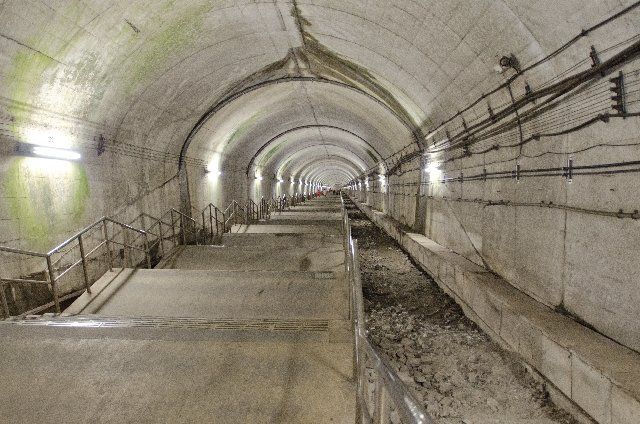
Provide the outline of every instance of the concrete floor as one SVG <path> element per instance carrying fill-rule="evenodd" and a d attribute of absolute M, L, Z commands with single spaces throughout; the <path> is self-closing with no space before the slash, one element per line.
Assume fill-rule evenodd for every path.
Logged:
<path fill-rule="evenodd" d="M 344 274 L 344 254 L 339 220 L 326 220 L 327 211 L 305 213 L 311 221 L 323 221 L 322 232 L 327 228 L 332 235 L 321 235 L 310 226 L 293 224 L 288 220 L 275 220 L 267 225 L 250 225 L 248 229 L 260 228 L 260 232 L 224 236 L 223 246 L 188 246 L 179 249 L 161 265 L 168 269 L 138 270 L 120 269 L 107 273 L 60 316 L 0 324 L 0 377 L 0 408 L 4 422 L 90 423 L 184 423 L 201 422 L 232 423 L 355 423 L 355 384 L 353 376 L 353 343 L 349 307 L 349 284 Z"/>
<path fill-rule="evenodd" d="M 95 284 L 93 296 L 83 295 L 64 311 L 68 314 L 94 314 L 124 316 L 147 316 L 254 319 L 273 319 L 284 318 L 349 320 L 349 290 L 344 275 L 331 272 L 226 271 L 209 270 L 168 269 L 164 270 L 136 270 L 126 269 L 108 276 Z"/>
<path fill-rule="evenodd" d="M 268 224 L 234 225 L 231 230 L 232 233 L 263 233 L 282 234 L 286 233 L 305 234 L 318 234 L 337 235 L 341 233 L 340 227 L 335 224 L 321 225 L 297 225 L 284 221 L 287 223 L 280 225 L 272 223 Z"/>
<path fill-rule="evenodd" d="M 354 423 L 355 392 L 352 376 L 352 344 L 348 342 L 319 342 L 297 339 L 295 334 L 262 333 L 247 337 L 240 334 L 225 334 L 216 339 L 196 334 L 181 330 L 168 335 L 153 329 L 127 329 L 33 328 L 2 324 L 0 328 L 0 367 L 2 378 L 0 389 L 0 407 L 3 423 L 307 423 Z"/>
<path fill-rule="evenodd" d="M 301 246 L 291 247 L 272 245 L 265 245 L 261 244 L 242 246 L 185 246 L 157 266 L 161 268 L 241 270 L 246 271 L 250 270 L 311 271 L 320 271 L 324 270 L 339 271 L 344 270 L 344 252 L 341 244 L 336 244 L 324 247 L 318 246 Z"/>

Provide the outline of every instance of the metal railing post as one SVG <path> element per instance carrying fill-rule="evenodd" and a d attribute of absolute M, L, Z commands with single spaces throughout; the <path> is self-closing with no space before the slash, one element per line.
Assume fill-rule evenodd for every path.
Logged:
<path fill-rule="evenodd" d="M 202 212 L 202 224 L 203 240 L 203 244 L 206 244 L 206 239 L 204 239 L 206 236 L 207 232 L 206 230 L 205 215 L 206 207 Z M 196 230 L 197 232 L 197 229 Z"/>
<path fill-rule="evenodd" d="M 122 229 L 123 233 L 123 268 L 127 267 L 128 264 L 131 269 L 131 252 L 130 247 L 128 251 L 127 252 L 127 248 L 129 245 L 129 236 L 127 230 L 124 228 Z"/>
<path fill-rule="evenodd" d="M 5 315 L 6 319 L 10 317 L 10 312 L 8 304 L 5 293 L 6 285 L 5 283 L 0 283 L 0 297 Z"/>
<path fill-rule="evenodd" d="M 227 231 L 226 230 L 226 213 L 223 212 L 222 214 L 223 218 L 222 227 L 223 225 L 223 233 L 224 235 Z"/>
<path fill-rule="evenodd" d="M 113 271 L 113 258 L 109 239 L 108 234 L 107 221 L 103 219 L 103 236 L 105 240 L 105 245 L 107 252 L 109 271 Z"/>
<path fill-rule="evenodd" d="M 151 259 L 149 249 L 149 244 L 148 235 L 145 231 L 144 236 L 144 243 L 145 257 L 148 269 L 151 269 Z"/>
<path fill-rule="evenodd" d="M 172 233 L 172 239 L 174 246 L 174 247 L 178 245 L 177 240 L 177 235 L 175 229 L 175 227 L 174 212 L 172 208 L 170 211 L 170 217 Z"/>
<path fill-rule="evenodd" d="M 185 245 L 186 245 L 186 229 L 184 223 L 184 218 L 181 214 L 179 219 L 180 223 L 180 228 L 182 239 L 182 244 Z"/>
<path fill-rule="evenodd" d="M 210 227 L 210 235 L 213 243 L 214 232 L 213 234 L 213 219 L 212 206 L 210 203 L 208 209 L 209 209 Z M 218 225 L 217 220 L 217 208 L 216 210 L 216 234 L 217 236 L 218 228 L 217 230 Z"/>
<path fill-rule="evenodd" d="M 52 265 L 51 256 L 47 256 L 46 259 L 47 266 L 47 270 L 49 275 L 49 281 L 52 288 L 53 295 L 56 313 L 61 313 L 61 310 L 59 302 L 57 283 L 55 276 L 53 267 Z"/>
<path fill-rule="evenodd" d="M 82 233 L 78 237 L 78 243 L 81 257 L 83 273 L 84 281 L 87 292 L 87 293 L 91 294 L 86 260 L 84 245 L 82 237 Z"/>
<path fill-rule="evenodd" d="M 162 218 L 158 220 L 159 231 L 158 229 L 159 236 L 158 243 L 159 241 L 159 246 L 161 253 L 161 254 L 164 258 L 165 253 L 164 248 L 164 240 L 162 226 Z"/>
<path fill-rule="evenodd" d="M 388 396 L 385 388 L 382 382 L 382 378 L 379 374 L 376 381 L 375 394 L 374 415 L 373 420 L 375 424 L 389 424 L 390 421 Z"/>

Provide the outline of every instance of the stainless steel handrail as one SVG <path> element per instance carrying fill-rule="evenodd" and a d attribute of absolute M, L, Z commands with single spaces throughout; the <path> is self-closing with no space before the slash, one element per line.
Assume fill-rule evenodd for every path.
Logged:
<path fill-rule="evenodd" d="M 109 269 L 113 269 L 113 256 L 111 250 L 111 243 L 123 246 L 123 262 L 126 262 L 127 256 L 126 249 L 129 249 L 129 256 L 132 249 L 144 252 L 147 268 L 151 267 L 148 236 L 147 232 L 123 223 L 108 217 L 103 217 L 75 234 L 46 253 L 29 251 L 0 246 L 0 251 L 4 252 L 45 259 L 46 264 L 45 275 L 45 280 L 0 277 L 0 298 L 5 315 L 9 318 L 10 312 L 5 293 L 5 284 L 46 284 L 51 288 L 53 301 L 26 312 L 20 315 L 32 313 L 54 306 L 56 313 L 61 313 L 60 302 L 66 299 L 68 295 L 60 297 L 58 293 L 58 281 L 78 266 L 82 266 L 84 286 L 87 292 L 91 294 L 91 285 L 89 277 L 87 259 L 103 246 L 106 246 Z M 62 250 L 68 246 L 76 241 L 80 252 L 80 259 L 74 262 L 63 271 L 56 274 L 53 259 L 54 255 L 69 253 Z M 88 252 L 85 251 L 83 236 L 101 226 L 103 241 Z M 121 244 L 115 239 L 115 234 L 109 238 L 107 223 L 120 227 L 124 240 Z M 143 237 L 143 247 L 139 247 L 128 241 L 127 231 L 135 232 Z"/>
<path fill-rule="evenodd" d="M 190 216 L 173 208 L 164 213 L 160 218 L 142 212 L 132 222 L 141 220 L 143 229 L 137 228 L 130 224 L 126 224 L 109 217 L 103 217 L 79 231 L 46 253 L 0 246 L 0 252 L 45 259 L 44 279 L 0 277 L 0 302 L 6 316 L 11 316 L 5 292 L 5 285 L 10 284 L 47 284 L 53 293 L 53 301 L 20 314 L 24 315 L 38 312 L 54 305 L 56 312 L 60 313 L 60 302 L 68 298 L 70 294 L 60 297 L 58 293 L 58 281 L 73 271 L 76 267 L 81 266 L 85 289 L 73 293 L 77 294 L 86 291 L 91 294 L 91 287 L 93 283 L 89 277 L 88 259 L 104 248 L 109 270 L 114 268 L 114 253 L 111 246 L 121 246 L 122 266 L 131 265 L 131 252 L 136 251 L 144 253 L 146 268 L 151 268 L 151 247 L 157 245 L 163 257 L 165 250 L 164 241 L 170 239 L 175 247 L 180 241 L 187 245 L 187 232 L 193 233 L 196 245 L 201 241 L 206 244 L 206 212 L 209 211 L 210 235 L 214 238 L 213 225 L 215 220 L 215 237 L 228 232 L 230 221 L 248 223 L 248 218 L 245 216 L 249 208 L 243 207 L 234 199 L 225 212 L 210 203 L 201 211 L 194 208 L 202 217 L 201 234 L 198 222 Z M 256 218 L 270 216 L 267 201 L 262 198 L 259 205 L 251 199 Z M 59 265 L 76 247 L 80 250 L 80 259 L 74 260 L 61 271 Z M 87 252 L 85 248 L 85 238 L 93 237 L 96 231 L 101 231 L 101 241 Z M 149 218 L 154 222 L 147 227 L 144 218 Z M 170 235 L 163 231 L 163 227 L 170 227 Z M 137 235 L 134 239 L 130 240 L 129 231 Z M 112 224 L 112 231 L 110 236 L 107 224 Z M 155 241 L 150 244 L 149 236 L 155 237 Z M 150 230 L 158 226 L 157 234 Z M 122 236 L 123 241 L 119 242 L 116 238 Z M 184 225 L 184 220 L 194 225 Z M 141 239 L 140 247 L 135 243 Z M 68 249 L 74 242 L 77 244 Z M 168 216 L 168 222 L 164 219 Z M 231 208 L 232 214 L 228 213 Z"/>
<path fill-rule="evenodd" d="M 246 217 L 246 210 L 234 199 L 229 206 L 225 209 L 224 214 L 226 216 L 225 227 L 227 228 L 229 227 L 229 223 L 233 221 L 233 224 L 238 224 L 240 223 L 247 224 Z"/>
<path fill-rule="evenodd" d="M 209 213 L 209 218 L 210 236 L 213 240 L 214 234 L 213 230 L 215 221 L 215 236 L 218 236 L 227 232 L 226 225 L 225 226 L 226 216 L 224 212 L 211 203 L 210 203 L 202 210 L 203 223 L 203 227 L 206 232 L 206 222 L 205 218 L 207 210 Z M 222 219 L 219 218 L 221 215 Z"/>
<path fill-rule="evenodd" d="M 392 408 L 403 423 L 412 424 L 434 424 L 433 420 L 409 389 L 400 379 L 397 374 L 382 355 L 378 353 L 369 340 L 366 331 L 361 277 L 359 265 L 357 241 L 352 239 L 350 221 L 341 195 L 343 219 L 344 242 L 346 259 L 345 267 L 351 283 L 351 312 L 353 321 L 355 341 L 354 358 L 354 369 L 357 379 L 357 401 L 358 423 L 374 424 L 391 423 Z M 370 405 L 367 401 L 369 379 L 367 375 L 367 369 L 373 369 L 376 376 L 374 392 L 375 396 Z"/>
<path fill-rule="evenodd" d="M 198 225 L 197 221 L 190 216 L 173 208 L 170 210 L 172 226 L 175 222 L 173 216 L 174 212 L 179 217 L 181 230 L 182 242 L 183 244 L 187 244 L 187 237 L 186 239 L 187 229 L 190 233 L 194 234 L 196 245 L 198 244 L 198 228 L 197 230 Z M 188 228 L 181 220 L 185 219 L 193 224 L 193 228 Z"/>

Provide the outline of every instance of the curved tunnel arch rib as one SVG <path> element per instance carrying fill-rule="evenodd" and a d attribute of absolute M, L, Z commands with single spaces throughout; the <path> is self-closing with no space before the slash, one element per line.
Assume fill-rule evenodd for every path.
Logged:
<path fill-rule="evenodd" d="M 250 176 L 251 170 L 258 159 L 265 150 L 273 143 L 277 142 L 282 138 L 297 132 L 309 129 L 329 129 L 342 132 L 349 136 L 353 137 L 366 144 L 376 156 L 376 160 L 381 164 L 383 160 L 383 157 L 378 150 L 368 141 L 354 132 L 339 126 L 319 124 L 313 124 L 309 125 L 305 125 L 292 128 L 280 133 L 274 137 L 273 137 L 259 148 L 253 156 L 247 165 L 246 174 Z"/>
<path fill-rule="evenodd" d="M 315 83 L 330 84 L 353 91 L 368 98 L 381 106 L 399 121 L 410 133 L 413 139 L 413 143 L 417 145 L 421 151 L 423 148 L 419 135 L 420 131 L 414 124 L 406 122 L 401 116 L 384 102 L 377 97 L 357 87 L 343 82 L 321 77 L 299 76 L 289 76 L 269 80 L 257 83 L 244 88 L 237 92 L 231 94 L 218 102 L 205 113 L 201 117 L 189 133 L 183 144 L 179 157 L 179 169 L 184 169 L 184 162 L 188 148 L 197 133 L 206 123 L 210 119 L 218 112 L 226 106 L 245 95 L 265 87 L 272 85 L 293 82 L 310 82 Z"/>
<path fill-rule="evenodd" d="M 325 151 L 315 155 L 311 154 L 306 156 L 303 156 L 308 149 L 303 149 L 296 153 L 292 160 L 280 166 L 279 172 L 283 172 L 287 170 L 285 173 L 293 175 L 302 175 L 305 169 L 317 162 L 326 161 L 340 161 L 359 173 L 363 172 L 361 167 L 366 166 L 365 162 L 358 163 L 351 155 L 341 155 L 344 151 L 338 151 L 340 154 L 327 155 Z"/>
<path fill-rule="evenodd" d="M 331 185 L 337 183 L 343 184 L 347 182 L 352 178 L 353 178 L 353 174 L 341 167 L 337 165 L 329 165 L 317 170 L 311 171 L 313 172 L 308 178 L 312 179 L 316 179 L 323 184 Z"/>
<path fill-rule="evenodd" d="M 364 162 L 359 164 L 350 156 L 333 155 L 327 156 L 325 152 L 315 156 L 305 155 L 304 150 L 296 155 L 293 160 L 281 165 L 277 172 L 284 174 L 289 174 L 294 176 L 298 175 L 303 176 L 306 170 L 320 162 L 334 163 L 337 162 L 342 163 L 355 172 L 360 173 L 362 172 L 362 167 L 365 166 Z"/>
<path fill-rule="evenodd" d="M 333 166 L 349 172 L 354 178 L 362 172 L 358 167 L 358 166 L 346 158 L 338 157 L 333 157 L 329 158 L 325 157 L 321 157 L 301 165 L 296 169 L 292 171 L 292 175 L 298 175 L 300 179 L 308 178 L 314 172 L 323 167 Z"/>
<path fill-rule="evenodd" d="M 351 151 L 340 145 L 328 143 L 317 143 L 301 148 L 291 155 L 282 163 L 277 164 L 274 168 L 276 170 L 276 174 L 283 174 L 283 168 L 287 167 L 292 168 L 300 163 L 310 159 L 323 158 L 329 159 L 338 157 L 349 161 L 360 168 L 366 168 L 367 164 L 366 160 L 356 155 Z M 329 153 L 328 147 L 331 147 L 331 153 Z M 265 169 L 269 169 L 269 167 L 265 167 Z"/>
<path fill-rule="evenodd" d="M 310 174 L 310 178 L 316 178 L 320 180 L 320 181 L 324 181 L 328 176 L 338 174 L 344 176 L 344 182 L 348 182 L 354 175 L 339 167 L 326 167 L 316 172 L 312 171 L 315 173 Z"/>

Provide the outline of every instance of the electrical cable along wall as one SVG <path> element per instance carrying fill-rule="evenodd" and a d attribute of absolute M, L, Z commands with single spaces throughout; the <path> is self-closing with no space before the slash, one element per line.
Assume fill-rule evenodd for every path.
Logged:
<path fill-rule="evenodd" d="M 460 147 L 456 146 L 453 137 L 440 142 L 434 142 L 434 147 L 428 150 L 428 156 L 441 157 L 441 164 L 460 162 L 475 155 L 483 155 L 507 149 L 511 157 L 504 159 L 498 153 L 495 160 L 485 161 L 481 171 L 477 173 L 477 166 L 459 166 L 450 172 L 444 170 L 440 178 L 419 184 L 414 181 L 390 184 L 391 194 L 405 196 L 413 194 L 396 188 L 407 187 L 428 186 L 434 184 L 460 183 L 498 179 L 512 179 L 518 181 L 523 178 L 561 177 L 570 182 L 582 175 L 608 175 L 640 172 L 640 161 L 634 160 L 577 165 L 573 156 L 577 154 L 600 148 L 629 148 L 640 146 L 640 142 L 633 138 L 601 142 L 570 151 L 563 151 L 557 148 L 536 153 L 527 153 L 524 147 L 543 138 L 552 138 L 574 133 L 596 124 L 606 124 L 613 119 L 635 118 L 640 115 L 640 69 L 621 71 L 613 77 L 591 82 L 542 107 L 535 105 L 531 108 L 537 113 L 523 114 L 513 122 L 504 124 L 498 129 L 491 129 L 479 135 L 469 133 L 465 135 L 467 143 Z M 565 166 L 524 168 L 517 162 L 524 158 L 540 158 L 548 155 L 565 157 Z M 638 210 L 628 211 L 618 210 L 614 211 L 590 210 L 543 202 L 539 206 L 565 208 L 586 213 L 639 219 Z M 515 162 L 516 167 L 512 170 L 488 171 L 486 167 Z M 421 166 L 398 168 L 396 163 L 396 174 L 401 175 L 407 172 L 420 170 Z M 504 201 L 483 201 L 479 199 L 465 199 L 490 205 L 509 203 Z M 398 162 L 405 165 L 410 163 L 406 157 Z M 522 139 L 518 135 L 518 129 L 522 130 Z"/>
<path fill-rule="evenodd" d="M 373 167 L 346 185 L 372 206 L 480 265 L 488 267 L 525 293 L 628 347 L 640 351 L 640 335 L 626 317 L 640 313 L 636 297 L 640 226 L 640 35 L 629 36 L 612 30 L 622 16 L 637 13 L 637 3 L 584 31 L 551 54 L 522 67 L 514 56 L 505 56 L 500 63 L 505 82 L 448 118 L 424 131 L 421 149 L 408 145 L 386 158 L 387 175 L 385 188 L 378 184 L 379 175 Z M 551 66 L 556 70 L 550 78 L 548 70 Z M 422 217 L 419 211 L 422 206 L 426 211 Z M 407 216 L 417 217 L 414 223 Z"/>

